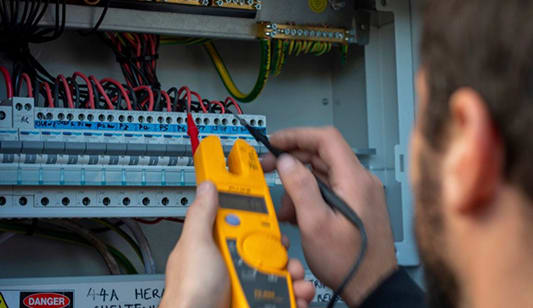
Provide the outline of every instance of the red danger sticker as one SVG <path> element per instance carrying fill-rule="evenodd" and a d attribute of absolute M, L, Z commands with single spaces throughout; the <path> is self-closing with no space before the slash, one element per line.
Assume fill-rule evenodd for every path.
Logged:
<path fill-rule="evenodd" d="M 32 308 L 61 308 L 70 307 L 71 301 L 72 296 L 66 296 L 73 294 L 70 292 L 61 292 L 64 293 L 71 293 L 69 294 L 63 294 L 55 293 L 49 292 L 51 293 L 36 293 L 24 294 L 27 296 L 21 298 L 23 303 L 25 307 Z"/>

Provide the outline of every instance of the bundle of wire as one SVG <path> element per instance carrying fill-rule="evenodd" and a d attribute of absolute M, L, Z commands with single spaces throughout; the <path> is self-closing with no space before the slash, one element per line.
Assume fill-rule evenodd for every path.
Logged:
<path fill-rule="evenodd" d="M 98 237 L 99 233 L 111 231 L 124 239 L 138 257 L 144 268 L 144 273 L 149 274 L 156 274 L 156 267 L 151 248 L 145 235 L 138 223 L 152 224 L 164 221 L 170 221 L 182 223 L 183 219 L 169 218 L 159 218 L 154 221 L 147 221 L 143 219 L 119 219 L 111 220 L 94 218 L 89 220 L 94 224 L 99 224 L 103 228 L 89 228 L 86 220 L 55 219 L 49 220 L 43 220 L 35 219 L 31 220 L 9 221 L 0 221 L 0 231 L 6 232 L 0 235 L 0 245 L 11 239 L 17 234 L 28 236 L 35 236 L 60 241 L 66 243 L 73 244 L 95 248 L 102 257 L 110 273 L 114 275 L 120 274 L 123 272 L 127 274 L 137 274 L 138 272 L 132 262 L 127 258 L 125 254 L 115 247 L 107 243 L 102 239 Z M 127 232 L 120 227 L 126 226 L 130 233 Z"/>
<path fill-rule="evenodd" d="M 230 95 L 239 101 L 245 103 L 251 102 L 257 98 L 264 88 L 270 75 L 277 76 L 279 75 L 288 56 L 295 56 L 311 54 L 316 56 L 320 56 L 329 53 L 332 49 L 332 43 L 313 41 L 305 41 L 285 40 L 271 39 L 273 40 L 260 39 L 260 66 L 258 76 L 254 85 L 251 91 L 247 93 L 242 92 L 236 85 L 215 45 L 211 40 L 199 38 L 175 38 L 163 36 L 162 39 L 162 44 L 203 45 L 223 83 Z M 348 50 L 348 45 L 341 43 L 341 62 L 345 63 Z"/>
<path fill-rule="evenodd" d="M 80 108 L 122 110 L 145 110 L 150 111 L 185 112 L 224 113 L 233 106 L 238 114 L 243 113 L 239 105 L 232 97 L 228 97 L 224 100 L 209 100 L 201 97 L 199 93 L 191 90 L 185 86 L 179 89 L 173 87 L 167 91 L 154 89 L 148 86 L 138 86 L 134 88 L 123 84 L 112 78 L 97 79 L 94 75 L 88 76 L 80 72 L 75 72 L 69 77 L 59 74 L 52 85 L 43 80 L 37 89 L 33 88 L 29 75 L 23 71 L 17 87 L 13 84 L 11 76 L 6 67 L 0 66 L 0 72 L 3 76 L 7 91 L 7 99 L 16 96 L 34 97 L 36 106 L 53 108 L 57 107 L 70 108 Z M 27 88 L 25 94 L 20 91 L 24 82 Z M 40 92 L 45 98 L 41 103 Z"/>
<path fill-rule="evenodd" d="M 31 54 L 29 44 L 42 43 L 51 41 L 60 37 L 64 31 L 65 27 L 66 13 L 66 7 L 65 0 L 56 0 L 52 2 L 55 3 L 54 26 L 50 28 L 45 28 L 39 27 L 39 23 L 47 11 L 50 4 L 50 0 L 0 0 L 0 49 L 13 63 L 13 77 L 15 85 L 19 85 L 21 78 L 25 78 L 26 83 L 31 81 L 33 88 L 37 88 L 37 82 L 46 81 L 52 84 L 54 79 L 48 72 Z M 18 95 L 19 87 L 14 88 L 14 95 Z M 22 73 L 26 73 L 28 78 L 22 76 Z"/>
<path fill-rule="evenodd" d="M 121 68 L 127 85 L 133 87 L 144 86 L 150 86 L 155 89 L 160 89 L 161 85 L 156 75 L 159 43 L 159 36 L 154 34 L 142 34 L 122 32 L 103 32 L 100 36 L 107 45 L 112 49 Z"/>

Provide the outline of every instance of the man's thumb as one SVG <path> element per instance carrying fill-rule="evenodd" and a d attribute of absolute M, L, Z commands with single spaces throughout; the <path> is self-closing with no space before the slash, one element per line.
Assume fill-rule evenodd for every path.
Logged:
<path fill-rule="evenodd" d="M 218 207 L 218 193 L 214 184 L 210 181 L 206 181 L 197 186 L 196 199 L 187 211 L 186 220 L 184 227 L 184 232 L 192 232 L 197 236 L 207 236 L 212 237 L 212 231 Z"/>

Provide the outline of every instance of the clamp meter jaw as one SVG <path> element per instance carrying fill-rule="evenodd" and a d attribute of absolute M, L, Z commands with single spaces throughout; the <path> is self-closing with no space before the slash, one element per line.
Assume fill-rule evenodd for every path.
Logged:
<path fill-rule="evenodd" d="M 273 308 L 296 307 L 291 278 L 286 269 L 288 258 L 286 250 L 281 243 L 281 235 L 274 208 L 259 160 L 254 148 L 241 139 L 236 141 L 227 159 L 228 165 L 227 169 L 222 146 L 218 137 L 208 136 L 202 140 L 194 156 L 197 184 L 210 179 L 215 185 L 219 193 L 219 207 L 215 223 L 215 239 L 227 266 L 232 285 L 232 308 L 267 307 Z"/>

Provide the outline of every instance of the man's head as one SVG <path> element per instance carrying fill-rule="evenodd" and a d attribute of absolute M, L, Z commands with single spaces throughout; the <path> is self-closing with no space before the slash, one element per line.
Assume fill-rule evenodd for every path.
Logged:
<path fill-rule="evenodd" d="M 421 53 L 421 69 L 416 80 L 419 102 L 416 125 L 412 140 L 412 178 L 416 202 L 416 229 L 421 257 L 426 266 L 428 290 L 434 307 L 452 307 L 469 302 L 468 289 L 474 286 L 462 275 L 473 269 L 475 249 L 485 249 L 484 243 L 492 239 L 497 246 L 500 234 L 507 225 L 527 226 L 533 224 L 531 216 L 533 209 L 533 86 L 533 1 L 521 0 L 432 0 L 425 3 Z M 490 256 L 479 255 L 477 261 Z"/>

